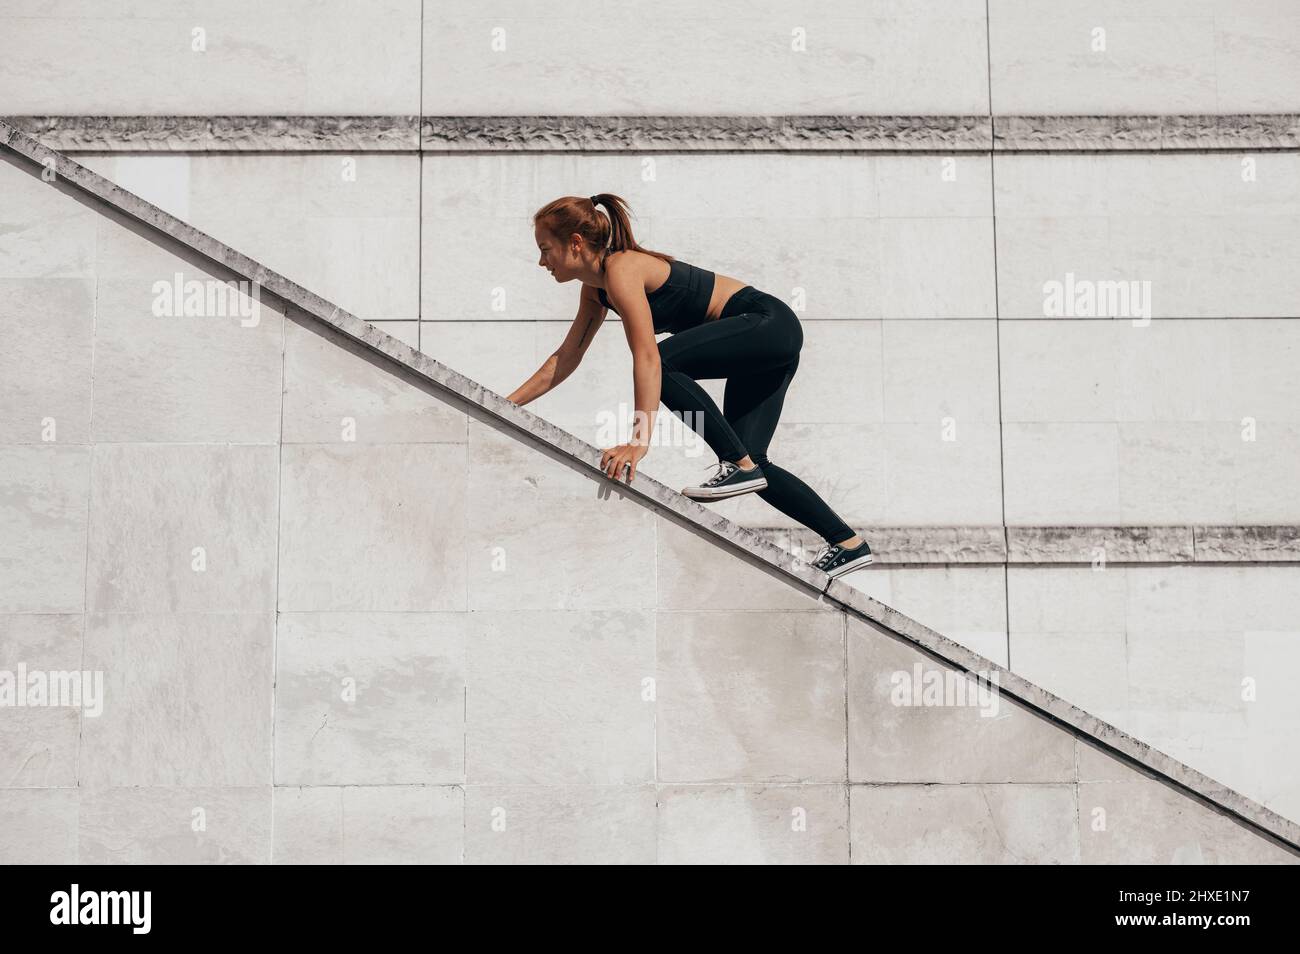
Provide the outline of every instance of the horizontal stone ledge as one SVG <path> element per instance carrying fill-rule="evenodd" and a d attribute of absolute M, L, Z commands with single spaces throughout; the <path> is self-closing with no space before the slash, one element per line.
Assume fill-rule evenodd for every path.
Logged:
<path fill-rule="evenodd" d="M 1009 563 L 1073 563 L 1077 564 L 1194 562 L 1195 557 L 1192 528 L 1181 526 L 1044 526 L 1040 527 L 1007 527 Z"/>
<path fill-rule="evenodd" d="M 965 116 L 778 115 L 774 116 L 425 116 L 422 125 L 422 148 L 427 152 L 499 151 L 733 152 L 876 151 L 989 151 L 993 143 L 989 117 Z"/>
<path fill-rule="evenodd" d="M 994 123 L 994 150 L 998 152 L 1041 151 L 1123 151 L 1282 150 L 1300 148 L 1300 114 L 1182 115 L 1156 116 L 1016 116 L 996 117 Z"/>
<path fill-rule="evenodd" d="M 14 116 L 7 120 L 50 148 L 68 151 L 193 152 L 267 151 L 272 152 L 424 152 L 432 154 L 474 152 L 816 152 L 907 153 L 1016 152 L 1247 151 L 1300 149 L 1300 114 L 1130 116 L 886 116 L 864 115 L 687 116 L 80 116 Z"/>
<path fill-rule="evenodd" d="M 1300 527 L 1260 525 L 1256 526 L 1197 526 L 1193 528 L 1197 561 L 1234 561 L 1292 562 L 1300 561 Z"/>
<path fill-rule="evenodd" d="M 419 145 L 419 116 L 108 116 L 80 115 L 76 116 L 25 116 L 5 117 L 7 121 L 48 148 L 64 151 L 196 152 L 253 151 L 290 152 L 340 151 L 345 152 L 415 152 Z"/>
<path fill-rule="evenodd" d="M 1227 526 L 983 526 L 873 527 L 856 525 L 857 532 L 868 541 L 879 565 L 1003 565 L 1123 563 L 1300 563 L 1300 525 Z M 753 529 L 786 550 L 809 560 L 825 542 L 814 532 L 804 528 L 767 527 Z"/>

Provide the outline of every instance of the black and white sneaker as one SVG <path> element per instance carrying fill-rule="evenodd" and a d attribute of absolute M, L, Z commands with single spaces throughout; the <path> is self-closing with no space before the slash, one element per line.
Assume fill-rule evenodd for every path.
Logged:
<path fill-rule="evenodd" d="M 705 501 L 715 501 L 767 488 L 767 481 L 758 465 L 748 471 L 743 470 L 735 463 L 723 460 L 718 463 L 718 472 L 700 485 L 684 487 L 681 493 L 691 499 Z"/>
<path fill-rule="evenodd" d="M 869 545 L 864 541 L 858 547 L 850 549 L 843 548 L 838 545 L 829 545 L 822 548 L 812 565 L 835 578 L 869 565 L 874 561 Z"/>

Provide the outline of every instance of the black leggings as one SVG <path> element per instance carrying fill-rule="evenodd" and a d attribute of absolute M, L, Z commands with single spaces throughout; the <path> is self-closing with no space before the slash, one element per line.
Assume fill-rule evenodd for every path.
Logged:
<path fill-rule="evenodd" d="M 661 400 L 675 415 L 693 427 L 692 421 L 702 422 L 702 437 L 721 459 L 737 462 L 748 454 L 762 469 L 769 485 L 757 494 L 779 511 L 820 534 L 830 544 L 851 538 L 855 532 L 802 480 L 768 460 L 767 453 L 782 407 L 785 394 L 798 366 L 804 336 L 797 314 L 779 298 L 748 285 L 728 299 L 721 317 L 669 336 L 658 343 L 662 375 Z M 696 380 L 726 378 L 723 412 Z"/>

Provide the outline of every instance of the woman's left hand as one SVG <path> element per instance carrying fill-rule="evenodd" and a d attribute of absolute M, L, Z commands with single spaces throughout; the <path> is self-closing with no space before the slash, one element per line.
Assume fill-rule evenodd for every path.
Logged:
<path fill-rule="evenodd" d="M 630 443 L 603 450 L 602 455 L 601 466 L 608 477 L 618 480 L 618 474 L 622 473 L 625 465 L 630 467 L 626 483 L 631 483 L 635 475 L 637 464 L 648 452 L 648 446 L 643 444 Z"/>

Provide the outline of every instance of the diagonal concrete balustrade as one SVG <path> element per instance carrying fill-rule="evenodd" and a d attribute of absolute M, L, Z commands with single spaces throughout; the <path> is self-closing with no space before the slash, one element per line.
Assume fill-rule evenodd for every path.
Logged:
<path fill-rule="evenodd" d="M 644 475 L 629 487 L 603 479 L 597 449 L 0 122 L 3 193 L 48 212 L 43 229 L 6 254 L 18 293 L 0 315 L 33 368 L 5 398 L 6 413 L 33 435 L 1 448 L 5 506 L 2 668 L 103 673 L 102 712 L 33 706 L 0 710 L 0 860 L 97 862 L 662 861 L 1037 863 L 1293 863 L 1300 855 L 1300 827 L 808 564 Z M 251 281 L 262 293 L 256 322 L 236 308 L 219 315 L 158 317 L 154 282 Z"/>

